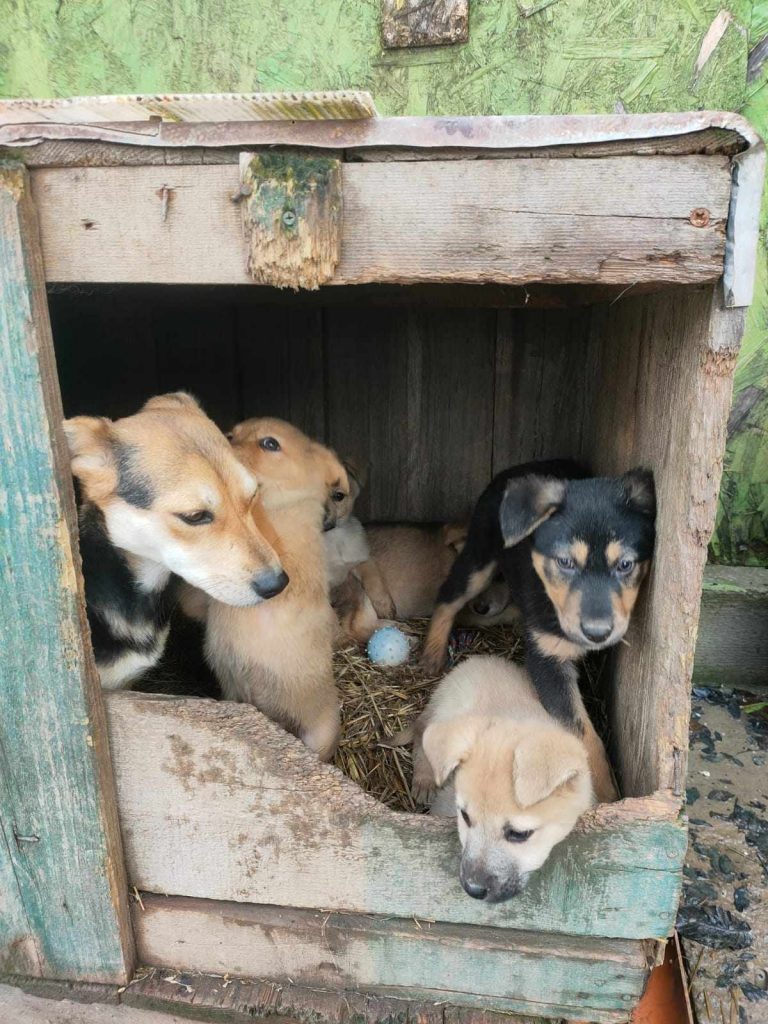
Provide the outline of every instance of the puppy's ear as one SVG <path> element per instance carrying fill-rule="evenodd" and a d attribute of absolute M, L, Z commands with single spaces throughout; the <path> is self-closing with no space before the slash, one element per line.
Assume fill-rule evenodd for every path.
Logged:
<path fill-rule="evenodd" d="M 427 726 L 422 737 L 423 750 L 433 770 L 436 786 L 442 786 L 456 769 L 468 756 L 476 741 L 480 728 L 480 720 L 470 717 L 434 723 Z"/>
<path fill-rule="evenodd" d="M 566 484 L 564 480 L 530 475 L 511 479 L 507 484 L 500 508 L 500 525 L 505 547 L 512 547 L 529 535 L 562 505 L 565 496 Z"/>
<path fill-rule="evenodd" d="M 356 459 L 352 457 L 346 457 L 341 460 L 348 474 L 350 485 L 350 495 L 354 501 L 358 497 L 360 492 L 367 483 L 369 467 L 365 461 Z"/>
<path fill-rule="evenodd" d="M 63 421 L 63 427 L 70 453 L 72 474 L 82 483 L 86 496 L 92 500 L 100 500 L 116 489 L 118 481 L 118 475 L 111 421 L 107 418 L 80 416 Z"/>
<path fill-rule="evenodd" d="M 513 781 L 515 797 L 521 807 L 527 808 L 545 799 L 580 775 L 589 771 L 586 751 L 583 744 L 575 737 L 561 730 L 547 729 L 536 729 L 528 733 L 515 748 L 513 767 Z"/>
<path fill-rule="evenodd" d="M 190 411 L 202 412 L 201 407 L 195 398 L 186 392 L 181 391 L 155 396 L 148 400 L 143 407 L 142 411 L 168 410 L 173 411 L 185 410 Z"/>
<path fill-rule="evenodd" d="M 445 545 L 453 548 L 457 554 L 460 554 L 465 544 L 468 532 L 468 525 L 457 523 L 447 523 L 442 528 L 442 533 Z"/>
<path fill-rule="evenodd" d="M 638 511 L 652 518 L 656 515 L 656 504 L 654 478 L 651 471 L 643 468 L 636 468 L 624 474 L 621 478 L 621 482 L 628 504 Z"/>

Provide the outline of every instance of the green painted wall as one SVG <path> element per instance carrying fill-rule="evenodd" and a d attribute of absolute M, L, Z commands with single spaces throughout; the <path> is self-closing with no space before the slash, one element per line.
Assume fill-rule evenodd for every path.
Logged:
<path fill-rule="evenodd" d="M 763 73 L 747 85 L 748 52 L 768 33 L 768 0 L 502 0 L 470 0 L 470 39 L 467 45 L 402 52 L 383 52 L 378 37 L 379 0 L 0 0 L 0 95 L 45 97 L 93 93 L 361 88 L 371 90 L 383 115 L 611 112 L 619 105 L 631 112 L 716 108 L 745 111 L 759 130 L 768 130 L 768 77 Z M 768 313 L 768 272 L 763 245 L 759 288 L 737 373 L 735 430 L 729 442 L 722 505 L 712 554 L 719 560 L 768 564 L 768 446 L 764 442 L 768 425 L 768 348 L 764 337 Z M 723 38 L 698 77 L 693 69 L 708 27 L 723 7 L 734 15 Z"/>

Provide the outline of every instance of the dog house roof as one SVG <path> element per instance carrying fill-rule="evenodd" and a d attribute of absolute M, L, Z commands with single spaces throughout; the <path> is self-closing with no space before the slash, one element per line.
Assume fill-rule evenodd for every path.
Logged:
<path fill-rule="evenodd" d="M 725 303 L 730 306 L 749 305 L 752 295 L 765 158 L 763 141 L 744 118 L 729 112 L 701 111 L 683 113 L 540 116 L 417 117 L 379 118 L 370 93 L 358 91 L 334 92 L 102 96 L 47 100 L 22 99 L 0 100 L 0 146 L 26 148 L 47 141 L 100 141 L 132 146 L 175 148 L 195 147 L 214 148 L 283 145 L 340 149 L 396 148 L 418 150 L 530 151 L 532 157 L 552 148 L 560 155 L 597 156 L 619 153 L 642 155 L 722 154 L 732 158 L 733 173 L 724 270 Z"/>

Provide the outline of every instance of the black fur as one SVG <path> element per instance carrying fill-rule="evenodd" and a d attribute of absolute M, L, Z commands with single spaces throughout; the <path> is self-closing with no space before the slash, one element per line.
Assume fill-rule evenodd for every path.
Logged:
<path fill-rule="evenodd" d="M 583 467 L 565 460 L 523 464 L 498 475 L 481 495 L 473 514 L 466 543 L 438 594 L 436 609 L 475 596 L 470 582 L 476 572 L 502 570 L 514 602 L 521 610 L 526 636 L 526 665 L 538 694 L 547 710 L 572 728 L 577 724 L 571 696 L 574 677 L 574 663 L 548 655 L 533 638 L 537 632 L 578 646 L 579 641 L 563 632 L 555 609 L 533 565 L 534 550 L 546 556 L 578 539 L 587 543 L 590 552 L 587 567 L 579 581 L 583 610 L 597 618 L 611 608 L 610 595 L 620 586 L 605 562 L 605 548 L 610 540 L 619 538 L 636 550 L 638 562 L 648 562 L 653 554 L 655 503 L 652 476 L 641 469 L 617 478 L 590 478 Z M 554 478 L 565 482 L 563 487 L 545 487 L 538 478 Z M 581 654 L 591 648 L 585 639 Z M 505 548 L 505 535 L 512 545 Z"/>
<path fill-rule="evenodd" d="M 116 490 L 116 495 L 133 506 L 144 509 L 150 509 L 156 496 L 149 477 L 136 467 L 135 448 L 127 443 L 114 441 L 112 446 L 116 461 L 118 473 L 118 484 Z"/>
<path fill-rule="evenodd" d="M 108 666 L 128 652 L 147 654 L 156 647 L 160 633 L 168 623 L 175 600 L 175 584 L 172 578 L 158 591 L 146 592 L 139 588 L 132 571 L 123 554 L 113 546 L 108 536 L 103 514 L 99 508 L 90 503 L 85 503 L 79 508 L 80 542 L 85 588 L 87 614 L 97 666 Z M 116 635 L 109 622 L 109 613 L 117 616 L 132 628 Z"/>

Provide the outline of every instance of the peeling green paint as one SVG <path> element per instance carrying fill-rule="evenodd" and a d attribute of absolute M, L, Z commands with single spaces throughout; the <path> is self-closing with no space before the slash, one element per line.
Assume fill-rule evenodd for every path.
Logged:
<path fill-rule="evenodd" d="M 768 130 L 768 75 L 746 84 L 748 51 L 768 33 L 768 0 L 547 0 L 525 4 L 504 0 L 471 0 L 468 44 L 387 53 L 380 46 L 379 0 L 144 0 L 129 4 L 119 0 L 0 0 L 0 95 L 41 97 L 107 93 L 370 89 L 382 115 L 564 113 L 670 111 L 709 108 L 743 111 L 760 131 Z M 756 295 L 737 372 L 735 394 L 750 411 L 729 441 L 721 507 L 712 553 L 716 560 L 768 565 L 768 371 L 768 274 L 763 244 Z M 734 15 L 716 49 L 697 76 L 694 69 L 706 31 L 722 8 Z M 763 214 L 763 243 L 768 227 Z"/>

